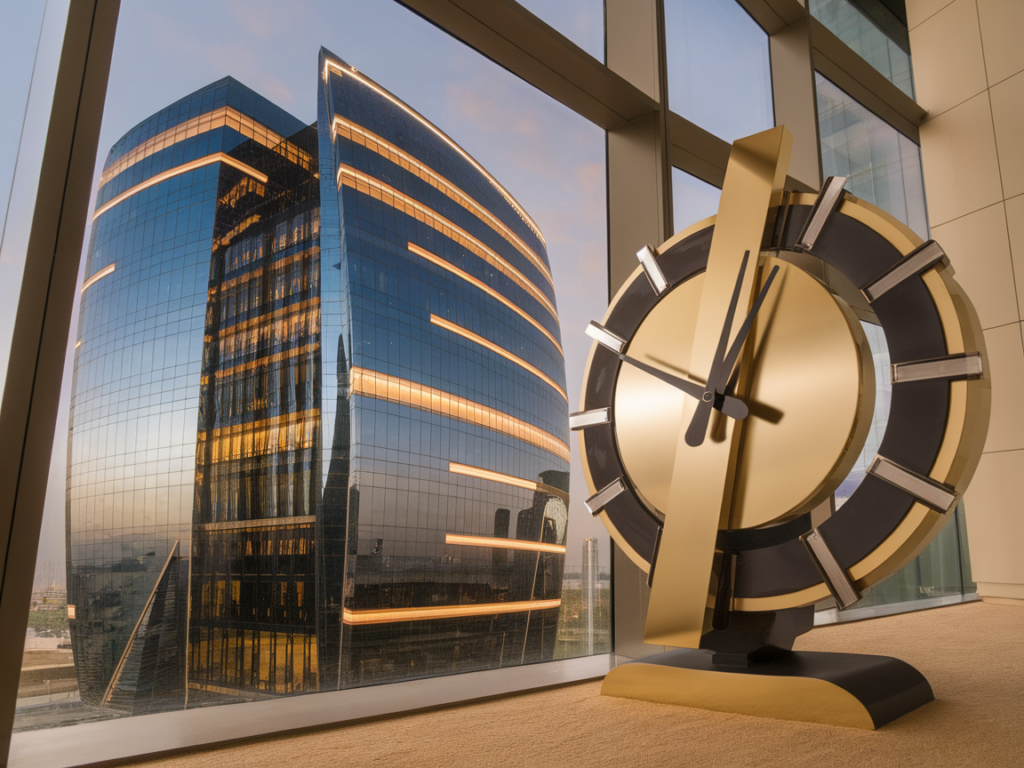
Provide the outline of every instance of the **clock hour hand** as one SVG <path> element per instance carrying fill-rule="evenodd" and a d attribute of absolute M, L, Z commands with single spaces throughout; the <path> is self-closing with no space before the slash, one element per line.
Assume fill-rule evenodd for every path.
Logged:
<path fill-rule="evenodd" d="M 619 359 L 699 400 L 705 391 L 705 387 L 695 382 L 675 376 L 624 354 L 618 353 Z M 737 420 L 745 418 L 749 412 L 747 405 L 737 398 L 730 396 L 723 396 L 719 410 L 726 415 Z"/>
<path fill-rule="evenodd" d="M 725 346 L 721 342 L 708 381 L 708 388 L 703 392 L 685 436 L 687 444 L 693 447 L 701 445 L 705 437 L 711 408 L 723 395 L 744 342 L 752 327 L 753 322 L 779 270 L 777 265 L 770 274 L 743 323 L 727 354 L 722 355 Z M 727 337 L 730 327 L 740 286 L 746 266 L 749 250 L 744 256 L 723 332 L 723 339 Z"/>

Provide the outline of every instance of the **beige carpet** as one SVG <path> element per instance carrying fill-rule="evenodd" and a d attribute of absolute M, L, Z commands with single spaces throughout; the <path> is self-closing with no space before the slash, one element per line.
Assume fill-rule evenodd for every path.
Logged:
<path fill-rule="evenodd" d="M 799 649 L 872 653 L 898 657 L 916 666 L 930 681 L 937 700 L 875 732 L 711 712 L 600 696 L 597 682 L 286 737 L 252 742 L 136 764 L 172 768 L 273 768 L 435 766 L 454 767 L 524 766 L 531 768 L 562 766 L 670 766 L 730 768 L 869 766 L 884 768 L 958 766 L 1024 768 L 1024 608 L 975 603 L 817 629 L 800 639 Z"/>

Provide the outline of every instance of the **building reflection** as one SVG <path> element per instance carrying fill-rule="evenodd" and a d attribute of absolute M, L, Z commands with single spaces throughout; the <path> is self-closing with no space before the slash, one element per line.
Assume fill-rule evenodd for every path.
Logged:
<path fill-rule="evenodd" d="M 441 131 L 369 79 L 323 49 L 320 55 L 317 123 L 308 127 L 230 77 L 202 89 L 142 122 L 114 146 L 103 170 L 86 267 L 72 394 L 67 515 L 69 612 L 82 701 L 132 714 L 519 664 L 553 658 L 566 538 L 568 489 L 567 403 L 555 299 L 543 237 L 533 221 L 504 188 Z"/>

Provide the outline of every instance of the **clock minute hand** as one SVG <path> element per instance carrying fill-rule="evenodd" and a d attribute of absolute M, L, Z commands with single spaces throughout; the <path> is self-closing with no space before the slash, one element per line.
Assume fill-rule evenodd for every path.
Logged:
<path fill-rule="evenodd" d="M 750 252 L 746 249 L 740 267 L 709 375 L 707 388 L 703 391 L 685 435 L 687 446 L 696 447 L 702 444 L 706 433 L 711 410 L 716 399 L 715 383 L 720 377 L 719 371 L 724 363 L 728 341 Z"/>
<path fill-rule="evenodd" d="M 695 398 L 700 399 L 705 391 L 705 387 L 695 382 L 675 376 L 619 352 L 618 356 L 620 360 L 674 387 Z M 746 417 L 749 412 L 747 405 L 740 399 L 730 396 L 723 396 L 720 409 L 722 413 L 736 420 L 740 420 Z"/>
<path fill-rule="evenodd" d="M 769 289 L 779 270 L 779 266 L 774 266 L 758 295 L 750 312 L 745 319 L 729 351 L 719 372 L 718 380 L 714 382 L 715 392 L 720 395 L 724 392 L 732 373 L 744 342 L 751 329 L 755 317 L 762 305 Z"/>

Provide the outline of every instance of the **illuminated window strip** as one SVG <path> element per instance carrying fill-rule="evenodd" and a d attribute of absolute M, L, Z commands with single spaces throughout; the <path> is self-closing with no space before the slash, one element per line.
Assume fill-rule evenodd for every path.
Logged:
<path fill-rule="evenodd" d="M 262 266 L 225 281 L 219 285 L 208 288 L 208 294 L 211 298 L 219 292 L 224 291 L 238 284 L 246 282 L 262 275 L 264 267 Z M 315 247 L 280 260 L 271 262 L 270 269 L 272 273 L 277 270 L 302 260 L 311 255 L 316 255 L 319 251 L 319 247 Z"/>
<path fill-rule="evenodd" d="M 230 107 L 223 107 L 198 116 L 170 128 L 138 145 L 104 170 L 100 178 L 100 187 L 131 166 L 160 151 L 189 138 L 226 126 L 286 157 L 307 170 L 314 165 L 311 155 L 293 144 L 277 133 Z"/>
<path fill-rule="evenodd" d="M 340 165 L 338 171 L 338 186 L 345 185 L 353 188 L 413 217 L 460 244 L 500 271 L 529 293 L 548 310 L 557 321 L 557 312 L 554 305 L 538 287 L 494 251 L 450 221 L 401 192 L 346 165 Z"/>
<path fill-rule="evenodd" d="M 281 352 L 255 360 L 233 366 L 234 367 L 216 371 L 215 377 L 219 379 L 231 376 L 237 373 L 249 370 L 253 370 L 264 365 L 268 365 L 305 354 L 311 354 L 318 349 L 319 344 L 309 344 L 304 346 Z"/>
<path fill-rule="evenodd" d="M 388 159 L 427 182 L 486 223 L 497 233 L 505 239 L 535 265 L 553 287 L 553 279 L 548 266 L 539 256 L 506 225 L 485 208 L 452 183 L 393 144 L 357 125 L 335 115 L 332 127 L 335 133 Z"/>
<path fill-rule="evenodd" d="M 348 75 L 372 90 L 398 107 L 412 117 L 437 136 L 481 173 L 512 207 L 546 247 L 546 242 L 538 226 L 499 182 L 490 174 L 474 159 L 444 133 L 418 113 L 413 110 L 406 104 L 385 91 L 353 69 L 345 70 L 336 62 L 328 59 L 325 63 L 323 76 L 326 83 L 328 76 L 328 70 L 332 70 L 343 76 Z"/>
<path fill-rule="evenodd" d="M 223 427 L 213 430 L 212 438 L 216 440 L 221 438 L 238 435 L 248 430 L 255 430 L 273 427 L 286 426 L 305 421 L 311 421 L 320 417 L 320 409 L 308 409 L 308 410 L 285 414 L 256 421 Z M 203 431 L 198 433 L 198 439 L 205 440 L 207 433 Z"/>
<path fill-rule="evenodd" d="M 494 537 L 461 535 L 457 534 L 446 534 L 445 544 L 453 545 L 496 548 L 562 554 L 566 553 L 566 546 L 553 544 Z"/>
<path fill-rule="evenodd" d="M 430 319 L 431 323 L 484 347 L 512 362 L 532 374 L 557 391 L 560 396 L 567 402 L 567 396 L 563 389 L 544 373 L 529 363 L 490 341 L 462 327 L 452 323 L 438 316 L 431 314 Z"/>
<path fill-rule="evenodd" d="M 561 599 L 551 599 L 500 603 L 464 604 L 465 605 L 361 610 L 343 609 L 343 623 L 349 625 L 363 625 L 491 615 L 558 608 L 561 604 Z"/>
<path fill-rule="evenodd" d="M 84 282 L 81 289 L 81 293 L 85 293 L 85 290 L 103 278 L 111 274 L 115 271 L 115 264 L 111 263 L 98 271 L 86 280 Z"/>
<path fill-rule="evenodd" d="M 452 394 L 407 380 L 359 367 L 353 367 L 350 372 L 350 383 L 352 394 L 400 404 L 485 428 L 523 441 L 549 452 L 567 462 L 570 456 L 568 445 L 551 434 L 541 429 L 500 411 Z M 532 482 L 529 489 L 536 489 L 537 484 Z"/>
<path fill-rule="evenodd" d="M 454 462 L 449 462 L 449 471 L 455 474 L 459 474 L 497 482 L 557 496 L 568 502 L 568 494 L 561 490 L 545 484 L 477 467 L 470 466 Z"/>
<path fill-rule="evenodd" d="M 193 525 L 193 530 L 208 531 L 238 530 L 276 528 L 307 528 L 316 523 L 316 515 L 268 518 L 249 520 L 203 523 Z"/>
<path fill-rule="evenodd" d="M 93 222 L 101 215 L 125 200 L 146 189 L 183 173 L 218 162 L 222 162 L 243 172 L 264 183 L 268 182 L 268 177 L 264 174 L 222 152 L 218 152 L 192 161 L 160 173 L 132 187 L 118 195 L 96 210 L 93 216 Z"/>
<path fill-rule="evenodd" d="M 407 247 L 409 251 L 423 258 L 453 274 L 483 291 L 526 320 L 545 336 L 558 349 L 559 355 L 564 353 L 559 343 L 552 334 L 524 310 L 507 299 L 492 288 L 476 278 L 441 258 L 410 242 Z"/>
<path fill-rule="evenodd" d="M 252 225 L 259 222 L 261 218 L 260 214 L 255 214 L 248 217 L 220 238 L 219 242 L 221 246 L 226 246 L 230 245 L 232 240 L 247 229 Z"/>
<path fill-rule="evenodd" d="M 221 329 L 218 336 L 222 340 L 226 337 L 258 325 L 265 322 L 269 324 L 270 322 L 315 306 L 319 306 L 320 300 L 318 296 L 283 307 L 268 314 L 263 314 Z M 212 341 L 212 337 L 208 335 L 204 337 L 204 341 L 208 342 Z"/>

